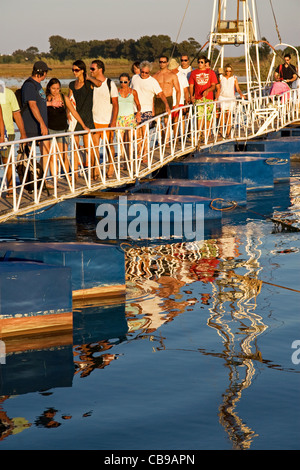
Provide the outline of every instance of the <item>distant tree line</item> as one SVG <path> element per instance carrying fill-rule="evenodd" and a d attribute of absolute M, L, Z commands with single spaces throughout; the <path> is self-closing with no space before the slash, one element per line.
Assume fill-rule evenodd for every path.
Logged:
<path fill-rule="evenodd" d="M 133 39 L 123 40 L 116 38 L 112 39 L 83 41 L 78 42 L 73 39 L 67 39 L 58 35 L 54 35 L 49 38 L 50 49 L 48 53 L 40 52 L 37 47 L 31 46 L 25 50 L 19 49 L 15 51 L 10 55 L 4 55 L 0 56 L 0 63 L 19 63 L 27 61 L 32 62 L 42 57 L 54 59 L 59 61 L 96 58 L 101 57 L 105 59 L 111 58 L 120 59 L 126 59 L 131 61 L 142 60 L 146 60 L 153 61 L 162 55 L 178 57 L 182 54 L 186 54 L 193 58 L 198 56 L 201 50 L 201 45 L 192 37 L 179 43 L 174 43 L 168 35 L 161 35 L 143 36 L 136 40 Z M 267 43 L 266 37 L 261 39 L 264 41 L 259 44 L 260 56 L 263 59 L 267 59 L 272 52 L 272 48 Z M 283 52 L 290 51 L 293 55 L 293 50 L 286 48 Z M 251 53 L 254 54 L 255 46 L 253 46 Z M 218 55 L 218 51 L 214 50 L 214 55 Z M 300 54 L 300 46 L 297 47 Z"/>
<path fill-rule="evenodd" d="M 32 46 L 25 50 L 18 49 L 11 55 L 1 55 L 0 62 L 4 63 L 15 62 L 33 61 L 41 57 L 54 59 L 59 61 L 94 58 L 100 57 L 105 58 L 127 59 L 132 61 L 141 60 L 146 60 L 153 61 L 163 54 L 170 56 L 171 54 L 175 57 L 185 54 L 195 57 L 199 53 L 201 46 L 195 39 L 191 37 L 177 44 L 174 43 L 168 35 L 161 35 L 143 36 L 137 40 L 130 39 L 126 40 L 116 39 L 82 41 L 78 42 L 73 39 L 67 39 L 58 35 L 54 35 L 49 38 L 50 47 L 48 53 L 40 53 L 37 47 Z"/>

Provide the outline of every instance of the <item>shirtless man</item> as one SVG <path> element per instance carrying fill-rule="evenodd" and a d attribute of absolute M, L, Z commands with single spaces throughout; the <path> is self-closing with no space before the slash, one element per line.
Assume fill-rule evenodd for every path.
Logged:
<path fill-rule="evenodd" d="M 159 59 L 159 64 L 160 70 L 155 74 L 153 76 L 158 82 L 166 98 L 169 105 L 170 109 L 177 108 L 180 102 L 180 94 L 181 96 L 179 81 L 177 75 L 168 69 L 169 61 L 168 57 L 162 55 Z M 159 97 L 155 97 L 154 102 L 154 115 L 157 116 L 164 112 L 162 100 Z M 165 138 L 165 141 L 168 147 L 169 145 L 169 130 L 168 128 Z M 173 103 L 173 92 L 174 88 L 176 93 L 176 101 L 177 102 Z M 168 119 L 167 116 L 164 120 L 165 126 L 167 126 Z"/>
<path fill-rule="evenodd" d="M 177 75 L 168 69 L 169 61 L 167 56 L 161 56 L 159 60 L 159 64 L 160 70 L 155 74 L 153 76 L 158 82 L 164 94 L 167 99 L 170 109 L 179 105 L 180 99 L 180 87 Z M 165 106 L 160 97 L 155 97 L 154 102 L 154 112 L 156 116 L 165 112 Z M 175 88 L 176 94 L 176 103 L 173 103 L 173 88 Z"/>

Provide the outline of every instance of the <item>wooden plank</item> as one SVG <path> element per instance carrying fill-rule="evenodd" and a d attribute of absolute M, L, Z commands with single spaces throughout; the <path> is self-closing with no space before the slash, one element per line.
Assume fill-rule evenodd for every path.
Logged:
<path fill-rule="evenodd" d="M 72 329 L 73 327 L 73 315 L 72 311 L 67 313 L 55 314 L 44 314 L 17 318 L 13 317 L 0 319 L 0 337 L 5 338 L 10 336 L 33 335 L 44 333 L 59 332 Z"/>
<path fill-rule="evenodd" d="M 14 337 L 9 336 L 5 337 L 5 350 L 6 354 L 12 353 L 16 353 L 34 350 L 41 350 L 45 349 L 56 348 L 73 345 L 73 330 L 71 329 L 67 331 L 57 332 L 49 332 L 46 334 L 42 334 L 26 335 L 28 334 L 13 336 Z"/>
<path fill-rule="evenodd" d="M 126 285 L 104 286 L 99 286 L 87 289 L 82 289 L 73 291 L 72 294 L 73 300 L 84 299 L 103 298 L 107 299 L 108 298 L 113 298 L 127 295 L 126 294 Z"/>

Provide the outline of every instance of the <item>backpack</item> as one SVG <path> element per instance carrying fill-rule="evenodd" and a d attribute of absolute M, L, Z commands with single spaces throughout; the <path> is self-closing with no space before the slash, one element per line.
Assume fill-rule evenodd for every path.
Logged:
<path fill-rule="evenodd" d="M 109 90 L 110 98 L 110 103 L 112 104 L 111 89 L 111 79 L 109 78 L 107 78 L 107 85 Z"/>
<path fill-rule="evenodd" d="M 23 106 L 22 105 L 22 92 L 21 88 L 20 88 L 15 91 L 15 95 L 17 99 L 20 110 L 22 110 Z"/>
<path fill-rule="evenodd" d="M 22 88 L 25 83 L 30 80 L 31 81 L 30 79 L 27 79 L 23 84 L 21 88 L 20 88 L 15 91 L 15 95 L 17 99 L 18 103 L 21 113 L 21 115 L 28 106 L 28 104 L 23 105 L 22 100 Z M 32 80 L 32 82 L 35 86 L 37 90 L 38 88 L 38 87 L 35 81 L 36 80 Z"/>
<path fill-rule="evenodd" d="M 25 145 L 21 144 L 18 151 L 17 162 L 16 170 L 21 184 L 24 182 L 26 190 L 31 194 L 33 193 L 34 189 L 34 168 L 33 161 L 28 159 L 30 152 L 29 146 L 26 143 Z M 43 174 L 43 170 L 42 165 L 38 162 L 36 162 L 36 176 L 38 180 L 37 185 L 38 189 L 41 186 Z M 44 187 L 47 191 L 49 196 L 48 189 Z M 26 170 L 28 166 L 27 175 Z M 24 179 L 26 173 L 26 179 Z"/>

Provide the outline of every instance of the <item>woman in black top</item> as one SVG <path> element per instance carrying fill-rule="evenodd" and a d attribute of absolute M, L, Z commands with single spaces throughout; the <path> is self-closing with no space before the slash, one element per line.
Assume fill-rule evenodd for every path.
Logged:
<path fill-rule="evenodd" d="M 68 113 L 71 113 L 81 126 L 81 128 L 88 131 L 89 130 L 72 104 L 69 98 L 63 95 L 61 91 L 61 83 L 57 78 L 53 78 L 47 83 L 46 93 L 47 101 L 48 123 L 48 130 L 49 134 L 57 134 L 67 132 L 68 128 Z M 62 155 L 65 168 L 66 175 L 70 181 L 71 179 L 69 172 L 69 162 L 67 153 L 68 147 L 66 137 L 57 137 L 57 141 L 59 150 Z"/>
<path fill-rule="evenodd" d="M 93 91 L 94 85 L 87 77 L 86 64 L 81 60 L 77 60 L 73 63 L 72 70 L 76 78 L 75 81 L 70 82 L 69 87 L 69 98 L 74 99 L 76 103 L 76 110 L 86 124 L 90 129 L 94 129 L 93 114 L 92 115 L 93 101 Z M 88 133 L 83 135 L 84 148 L 88 149 Z M 78 121 L 74 130 L 78 131 L 82 130 L 82 127 Z M 91 155 L 91 165 L 94 166 L 94 153 L 92 150 Z M 79 146 L 79 136 L 75 136 L 75 141 L 78 148 Z M 75 160 L 75 169 L 78 169 L 78 156 Z"/>

